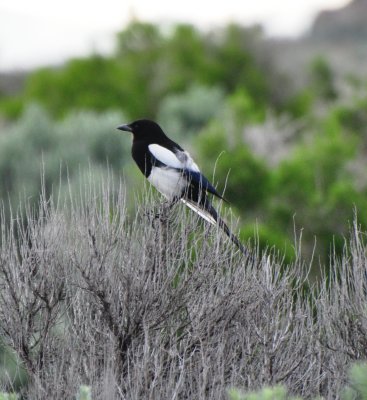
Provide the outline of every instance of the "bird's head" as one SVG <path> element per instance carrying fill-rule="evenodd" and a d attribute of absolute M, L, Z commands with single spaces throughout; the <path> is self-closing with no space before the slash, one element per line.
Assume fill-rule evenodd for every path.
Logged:
<path fill-rule="evenodd" d="M 128 124 L 124 124 L 117 127 L 118 130 L 120 130 L 132 133 L 134 136 L 134 138 L 141 139 L 156 139 L 165 136 L 164 132 L 161 128 L 156 122 L 146 119 L 140 119 Z"/>

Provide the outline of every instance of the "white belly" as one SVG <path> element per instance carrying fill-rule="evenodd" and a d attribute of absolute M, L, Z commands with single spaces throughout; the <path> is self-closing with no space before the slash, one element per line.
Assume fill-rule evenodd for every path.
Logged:
<path fill-rule="evenodd" d="M 180 172 L 172 169 L 167 168 L 163 168 L 153 167 L 151 172 L 147 180 L 160 192 L 169 200 L 171 200 L 175 197 L 180 197 L 185 187 L 186 183 L 185 179 Z"/>

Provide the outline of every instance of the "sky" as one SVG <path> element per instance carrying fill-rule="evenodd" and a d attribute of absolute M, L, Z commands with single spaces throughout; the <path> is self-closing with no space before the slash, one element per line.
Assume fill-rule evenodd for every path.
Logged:
<path fill-rule="evenodd" d="M 23 70 L 45 65 L 59 64 L 71 57 L 84 56 L 94 52 L 105 54 L 113 50 L 115 34 L 122 29 L 134 18 L 139 20 L 165 24 L 180 22 L 191 22 L 205 29 L 226 24 L 230 22 L 237 22 L 246 25 L 261 23 L 269 36 L 284 37 L 297 37 L 307 30 L 319 10 L 339 8 L 347 4 L 349 0 L 239 0 L 212 1 L 188 0 L 177 2 L 170 0 L 66 0 L 59 1 L 44 0 L 0 0 L 0 71 Z"/>

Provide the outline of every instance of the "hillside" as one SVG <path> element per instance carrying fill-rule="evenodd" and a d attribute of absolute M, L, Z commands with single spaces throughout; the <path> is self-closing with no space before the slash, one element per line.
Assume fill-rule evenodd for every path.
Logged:
<path fill-rule="evenodd" d="M 367 26 L 366 22 L 367 8 L 367 0 L 354 0 L 346 6 L 340 9 L 323 11 L 319 13 L 309 31 L 301 38 L 294 40 L 272 40 L 270 46 L 277 67 L 284 73 L 290 76 L 297 88 L 307 84 L 309 70 L 313 60 L 319 56 L 327 60 L 338 79 L 339 85 L 345 92 L 345 78 L 353 77 L 359 79 L 364 79 L 366 73 L 367 51 Z"/>
<path fill-rule="evenodd" d="M 322 11 L 315 20 L 310 33 L 310 37 L 314 40 L 319 40 L 335 42 L 346 41 L 366 43 L 367 37 L 367 26 L 366 22 L 367 8 L 367 0 L 355 0 L 342 8 L 335 10 Z"/>

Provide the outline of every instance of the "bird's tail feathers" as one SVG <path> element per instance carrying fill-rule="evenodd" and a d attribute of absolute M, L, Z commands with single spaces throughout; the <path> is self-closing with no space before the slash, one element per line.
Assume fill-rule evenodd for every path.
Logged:
<path fill-rule="evenodd" d="M 212 214 L 209 210 L 207 210 L 202 207 L 197 203 L 190 201 L 186 199 L 181 199 L 184 204 L 185 204 L 205 220 L 213 225 L 216 225 L 217 221 L 217 216 Z"/>
<path fill-rule="evenodd" d="M 181 199 L 185 204 L 199 215 L 208 222 L 214 225 L 218 224 L 218 225 L 225 233 L 229 238 L 239 249 L 244 255 L 248 255 L 248 251 L 246 248 L 237 237 L 237 236 L 232 233 L 228 226 L 224 221 L 218 214 L 215 208 L 207 201 L 204 208 L 201 204 L 199 204 L 191 201 L 187 199 Z"/>
<path fill-rule="evenodd" d="M 215 212 L 217 224 L 219 225 L 219 226 L 226 234 L 229 238 L 238 248 L 244 255 L 245 255 L 249 254 L 246 248 L 241 242 L 236 235 L 233 234 L 223 219 L 219 216 L 217 212 L 211 204 L 206 208 L 210 208 L 208 210 L 211 214 Z"/>

